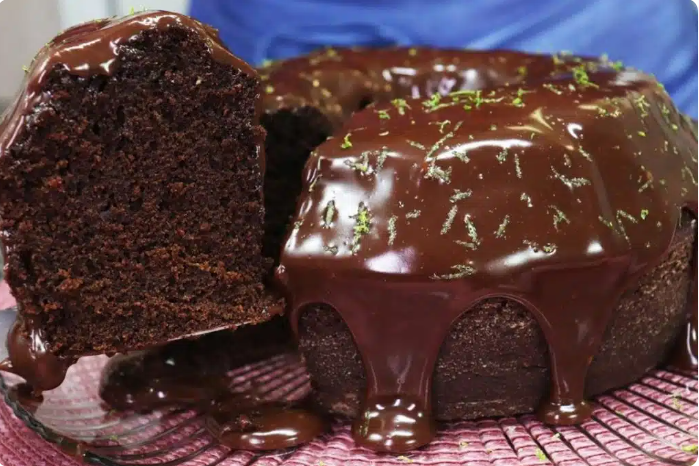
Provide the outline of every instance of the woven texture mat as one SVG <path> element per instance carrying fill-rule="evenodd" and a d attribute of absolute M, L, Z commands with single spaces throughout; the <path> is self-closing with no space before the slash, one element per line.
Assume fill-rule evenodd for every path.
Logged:
<path fill-rule="evenodd" d="M 108 358 L 89 356 L 70 369 L 66 382 L 58 389 L 47 393 L 43 403 L 36 409 L 17 402 L 15 387 L 21 380 L 6 374 L 0 387 L 9 404 L 0 403 L 0 465 L 5 466 L 71 466 L 85 463 L 115 466 L 156 465 L 228 466 L 233 465 L 358 466 L 407 464 L 497 466 L 554 464 L 564 466 L 587 465 L 682 465 L 695 463 L 697 458 L 697 377 L 664 370 L 654 371 L 633 385 L 597 398 L 593 419 L 580 426 L 555 428 L 543 425 L 531 416 L 457 423 L 441 426 L 439 435 L 428 447 L 401 456 L 379 455 L 355 446 L 346 425 L 337 422 L 329 433 L 310 444 L 294 450 L 261 454 L 231 451 L 218 445 L 204 429 L 202 414 L 193 411 L 168 410 L 147 415 L 114 413 L 102 405 L 97 394 L 100 371 Z M 231 372 L 233 386 L 243 390 L 252 385 L 264 388 L 270 399 L 290 399 L 302 397 L 308 392 L 308 376 L 294 355 L 281 356 Z M 13 304 L 6 287 L 0 284 L 0 310 Z M 78 455 L 82 459 L 63 453 L 60 448 Z"/>

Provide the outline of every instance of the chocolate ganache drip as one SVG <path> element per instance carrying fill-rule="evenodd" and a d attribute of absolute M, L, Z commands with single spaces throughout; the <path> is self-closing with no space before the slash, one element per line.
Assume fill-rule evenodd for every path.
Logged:
<path fill-rule="evenodd" d="M 285 320 L 276 319 L 268 323 L 240 328 L 235 331 L 221 331 L 193 340 L 180 340 L 150 350 L 112 357 L 103 371 L 100 386 L 100 396 L 111 408 L 121 411 L 147 412 L 169 406 L 194 406 L 206 415 L 205 426 L 223 445 L 242 450 L 271 450 L 288 448 L 310 441 L 326 430 L 326 420 L 303 405 L 305 400 L 294 402 L 270 402 L 267 397 L 269 389 L 251 387 L 235 387 L 229 373 L 236 368 L 259 361 L 267 360 L 263 367 L 266 372 L 283 368 L 302 368 L 297 357 L 291 353 L 293 346 Z"/>
<path fill-rule="evenodd" d="M 118 69 L 121 57 L 130 41 L 146 30 L 165 30 L 172 27 L 183 28 L 197 35 L 206 43 L 213 59 L 236 68 L 250 75 L 257 74 L 250 66 L 230 53 L 221 42 L 216 30 L 184 15 L 162 11 L 140 12 L 123 18 L 101 19 L 75 26 L 62 33 L 51 41 L 37 54 L 28 70 L 22 89 L 15 101 L 0 118 L 0 158 L 8 153 L 23 132 L 28 121 L 46 108 L 52 97 L 43 89 L 53 69 L 60 66 L 75 76 L 86 77 L 100 74 L 110 76 Z M 11 372 L 21 376 L 38 391 L 56 388 L 64 380 L 67 369 L 79 355 L 59 356 L 52 354 L 55 350 L 48 345 L 42 334 L 32 323 L 37 312 L 29 306 L 25 305 L 19 309 L 19 319 L 9 332 L 7 342 L 9 358 L 0 363 L 0 370 Z M 19 302 L 26 303 L 21 286 L 12 289 Z M 6 278 L 11 285 L 13 279 L 6 270 Z M 7 245 L 3 245 L 3 257 L 7 258 L 6 249 Z M 264 168 L 262 156 L 260 162 Z"/>
<path fill-rule="evenodd" d="M 362 357 L 367 376 L 367 393 L 352 432 L 360 444 L 379 451 L 405 451 L 428 443 L 434 435 L 431 407 L 431 379 L 439 350 L 454 321 L 482 300 L 497 297 L 520 302 L 537 319 L 548 343 L 552 376 L 550 393 L 540 407 L 538 416 L 545 422 L 561 425 L 580 423 L 590 417 L 591 407 L 584 397 L 587 368 L 595 356 L 618 298 L 667 253 L 683 208 L 697 214 L 697 139 L 689 124 L 678 113 L 668 95 L 654 79 L 635 70 L 613 70 L 609 63 L 502 52 L 446 55 L 439 68 L 434 56 L 410 66 L 409 50 L 387 65 L 378 59 L 356 69 L 365 79 L 349 85 L 321 78 L 336 76 L 344 55 L 335 51 L 305 72 L 309 91 L 292 98 L 320 101 L 340 122 L 346 115 L 344 103 L 367 97 L 379 102 L 350 117 L 340 131 L 312 154 L 304 171 L 304 188 L 277 273 L 289 301 L 292 327 L 307 306 L 322 303 L 333 307 L 346 322 Z M 271 71 L 273 103 L 284 105 L 286 64 Z M 424 95 L 425 88 L 437 93 L 425 99 L 409 98 L 408 90 Z M 349 51 L 349 61 L 361 52 Z"/>

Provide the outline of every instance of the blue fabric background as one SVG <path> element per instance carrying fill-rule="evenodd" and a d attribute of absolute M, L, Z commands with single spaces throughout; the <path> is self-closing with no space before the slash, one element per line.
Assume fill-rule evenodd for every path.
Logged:
<path fill-rule="evenodd" d="M 487 49 L 501 48 L 550 53 L 567 50 L 577 54 L 594 55 L 608 54 L 610 58 L 654 74 L 666 87 L 679 107 L 689 115 L 697 117 L 697 8 L 690 0 L 192 0 L 191 15 L 220 29 L 221 37 L 236 54 L 253 64 L 259 64 L 265 59 L 278 59 L 303 54 L 324 46 L 379 45 L 425 45 L 444 47 Z"/>

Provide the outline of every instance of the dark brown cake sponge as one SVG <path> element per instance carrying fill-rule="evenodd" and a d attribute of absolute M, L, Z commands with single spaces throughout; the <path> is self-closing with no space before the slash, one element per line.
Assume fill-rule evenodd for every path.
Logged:
<path fill-rule="evenodd" d="M 114 22 L 103 21 L 63 34 L 75 42 L 89 43 L 94 38 L 115 37 L 124 26 L 126 36 L 115 49 L 117 64 L 109 73 L 97 72 L 84 76 L 59 62 L 40 78 L 41 101 L 24 115 L 19 134 L 0 150 L 0 214 L 6 257 L 6 277 L 18 302 L 21 317 L 42 334 L 51 352 L 63 355 L 139 348 L 198 332 L 264 321 L 280 310 L 276 298 L 268 296 L 261 282 L 273 263 L 260 255 L 263 231 L 262 174 L 259 145 L 264 136 L 255 111 L 260 86 L 256 75 L 223 52 L 211 30 L 181 15 L 153 11 Z M 41 66 L 43 58 L 59 60 L 51 47 L 61 49 L 58 41 L 43 51 L 34 66 Z M 31 69 L 26 91 L 20 99 L 37 90 L 37 80 Z M 3 124 L 7 132 L 18 115 L 10 111 Z M 87 62 L 97 54 L 84 56 Z"/>
<path fill-rule="evenodd" d="M 440 420 L 469 419 L 490 416 L 506 416 L 534 411 L 549 390 L 550 384 L 548 348 L 538 324 L 532 315 L 517 303 L 501 299 L 485 301 L 463 315 L 453 326 L 442 347 L 433 380 L 433 402 L 436 418 Z M 627 291 L 616 307 L 612 321 L 606 331 L 601 350 L 590 364 L 585 394 L 592 395 L 632 382 L 665 360 L 686 320 L 686 306 L 690 283 L 695 224 L 685 224 L 677 234 L 667 258 L 643 276 L 635 288 Z M 347 326 L 331 308 L 318 306 L 306 309 L 301 313 L 299 326 L 300 348 L 310 372 L 315 395 L 322 408 L 333 413 L 354 417 L 358 411 L 366 383 L 362 362 Z"/>

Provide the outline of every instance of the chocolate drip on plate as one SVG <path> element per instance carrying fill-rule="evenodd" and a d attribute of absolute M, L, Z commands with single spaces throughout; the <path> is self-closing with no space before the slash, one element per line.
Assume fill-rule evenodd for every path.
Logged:
<path fill-rule="evenodd" d="M 240 391 L 241 387 L 234 387 L 229 372 L 239 366 L 282 354 L 290 349 L 285 327 L 271 327 L 282 322 L 274 322 L 232 332 L 224 331 L 194 340 L 177 341 L 155 349 L 112 357 L 103 371 L 99 395 L 110 407 L 122 411 L 147 412 L 168 406 L 191 406 L 206 413 L 205 424 L 210 433 L 224 445 L 241 450 L 274 450 L 287 448 L 308 442 L 325 431 L 327 427 L 327 421 L 299 402 L 289 403 L 271 402 L 264 398 L 266 394 L 256 388 Z M 296 360 L 290 357 L 283 361 L 288 364 L 297 364 Z"/>
<path fill-rule="evenodd" d="M 38 396 L 41 391 L 48 391 L 56 388 L 64 381 L 68 368 L 76 361 L 70 358 L 59 358 L 50 352 L 41 333 L 30 325 L 26 327 L 26 321 L 19 317 L 13 324 L 7 336 L 8 358 L 0 362 L 0 371 L 13 373 L 25 379 L 29 386 L 33 387 L 34 393 Z"/>

